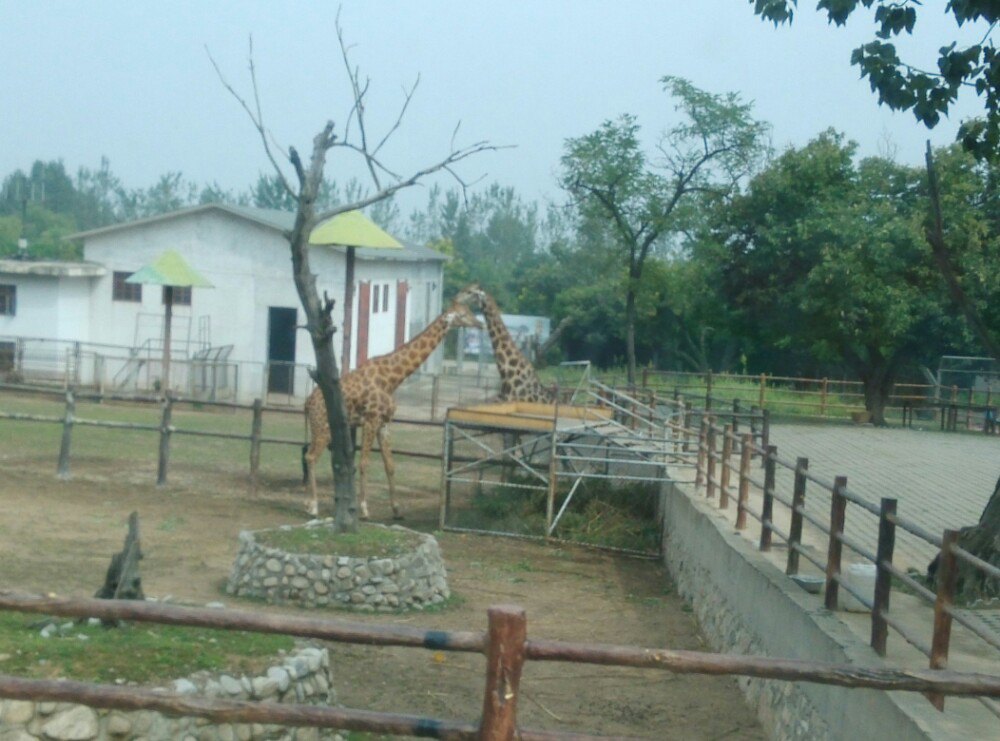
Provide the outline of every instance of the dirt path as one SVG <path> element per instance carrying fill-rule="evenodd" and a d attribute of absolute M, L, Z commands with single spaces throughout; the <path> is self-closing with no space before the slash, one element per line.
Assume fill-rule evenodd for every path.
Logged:
<path fill-rule="evenodd" d="M 110 554 L 120 548 L 129 511 L 140 512 L 145 560 L 141 563 L 146 594 L 195 603 L 222 600 L 228 605 L 267 610 L 280 609 L 228 598 L 220 592 L 235 553 L 238 531 L 300 521 L 303 499 L 297 482 L 290 479 L 264 481 L 263 494 L 251 500 L 241 477 L 213 470 L 186 471 L 178 460 L 167 488 L 156 489 L 151 462 L 128 469 L 120 462 L 98 457 L 74 459 L 72 481 L 57 481 L 49 455 L 11 452 L 10 445 L 0 459 L 0 555 L 3 587 L 89 597 L 102 581 Z M 485 608 L 494 603 L 517 603 L 527 608 L 529 636 L 685 649 L 704 648 L 695 624 L 658 564 L 572 548 L 558 548 L 520 541 L 444 533 L 439 536 L 455 598 L 445 610 L 395 616 L 358 616 L 336 611 L 331 616 L 450 629 L 485 628 Z M 659 672 L 529 662 L 525 672 L 519 718 L 524 727 L 607 734 L 699 739 L 763 738 L 762 732 L 741 698 L 733 679 L 673 675 Z M 336 645 L 332 647 L 337 698 L 346 706 L 465 719 L 479 716 L 484 668 L 479 656 Z M 432 490 L 408 491 L 405 468 L 401 475 L 409 526 L 427 529 L 435 523 L 437 502 Z M 375 516 L 387 510 L 384 492 L 377 488 L 373 498 Z"/>

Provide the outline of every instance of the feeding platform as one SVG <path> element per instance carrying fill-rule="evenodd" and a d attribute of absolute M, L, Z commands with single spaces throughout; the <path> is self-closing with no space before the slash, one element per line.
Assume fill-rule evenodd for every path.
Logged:
<path fill-rule="evenodd" d="M 682 428 L 676 410 L 655 402 L 651 404 L 593 381 L 577 389 L 572 403 L 498 402 L 451 408 L 446 412 L 439 525 L 444 529 L 560 539 L 559 522 L 569 513 L 588 507 L 588 517 L 606 504 L 637 496 L 655 496 L 669 463 L 682 452 Z"/>
<path fill-rule="evenodd" d="M 466 426 L 471 426 L 503 430 L 520 430 L 528 432 L 548 432 L 594 424 L 608 424 L 613 418 L 613 409 L 594 405 L 576 406 L 529 402 L 498 402 L 449 409 L 447 413 L 448 422 Z"/>

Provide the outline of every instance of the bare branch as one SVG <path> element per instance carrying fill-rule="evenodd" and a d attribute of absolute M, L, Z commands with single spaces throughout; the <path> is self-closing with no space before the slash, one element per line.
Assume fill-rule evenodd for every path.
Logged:
<path fill-rule="evenodd" d="M 376 192 L 349 204 L 341 205 L 317 215 L 315 221 L 319 223 L 339 214 L 354 210 L 362 209 L 388 197 L 399 191 L 416 184 L 429 175 L 442 170 L 448 171 L 451 166 L 471 156 L 484 152 L 505 149 L 511 147 L 500 145 L 492 145 L 485 141 L 481 141 L 460 149 L 452 151 L 442 160 L 434 164 L 416 171 L 405 179 L 381 188 Z"/>
<path fill-rule="evenodd" d="M 373 158 L 368 145 L 367 135 L 364 112 L 364 99 L 371 80 L 366 80 L 364 86 L 360 86 L 360 71 L 358 67 L 352 67 L 350 63 L 347 46 L 344 40 L 343 31 L 339 24 L 339 12 L 335 27 L 343 61 L 346 69 L 353 93 L 354 103 L 352 110 L 356 115 L 361 143 L 359 149 L 364 158 L 375 187 L 381 190 L 382 186 L 378 174 L 378 169 L 373 162 Z"/>
<path fill-rule="evenodd" d="M 293 198 L 297 198 L 297 193 L 290 185 L 276 159 L 268 142 L 269 133 L 264 124 L 253 56 L 253 43 L 251 35 L 249 42 L 249 66 L 255 104 L 255 110 L 251 108 L 247 102 L 234 88 L 228 81 L 206 45 L 206 52 L 222 84 L 241 106 L 247 114 L 261 138 L 265 152 L 287 194 Z"/>
<path fill-rule="evenodd" d="M 373 151 L 372 154 L 377 154 L 392 135 L 399 127 L 420 82 L 420 75 L 418 74 L 416 79 L 413 84 L 409 89 L 404 88 L 404 101 L 396 120 Z"/>

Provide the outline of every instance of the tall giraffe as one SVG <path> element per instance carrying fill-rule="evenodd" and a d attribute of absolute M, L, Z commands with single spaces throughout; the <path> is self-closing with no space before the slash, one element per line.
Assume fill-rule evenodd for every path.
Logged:
<path fill-rule="evenodd" d="M 341 378 L 341 387 L 350 426 L 362 426 L 358 497 L 361 519 L 367 519 L 369 515 L 366 499 L 366 476 L 371 449 L 377 437 L 388 481 L 390 501 L 395 519 L 401 516 L 395 499 L 394 468 L 388 436 L 388 426 L 396 410 L 393 393 L 405 379 L 417 370 L 453 327 L 483 327 L 466 305 L 468 297 L 461 294 L 452 304 L 417 336 L 394 352 L 374 358 Z M 311 436 L 310 443 L 303 456 L 311 498 L 306 510 L 313 515 L 318 514 L 318 500 L 315 477 L 315 464 L 332 439 L 321 389 L 317 386 L 306 400 L 305 410 Z"/>
<path fill-rule="evenodd" d="M 499 401 L 522 401 L 551 403 L 555 401 L 555 396 L 551 391 L 543 387 L 533 366 L 517 346 L 503 322 L 500 309 L 495 300 L 477 284 L 472 284 L 463 290 L 462 296 L 471 294 L 485 316 L 488 331 L 501 381 Z"/>

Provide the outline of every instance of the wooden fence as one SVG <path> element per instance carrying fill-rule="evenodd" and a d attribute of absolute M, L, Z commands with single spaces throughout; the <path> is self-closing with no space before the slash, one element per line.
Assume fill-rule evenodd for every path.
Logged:
<path fill-rule="evenodd" d="M 453 739 L 581 739 L 597 737 L 571 733 L 535 731 L 517 728 L 517 707 L 524 661 L 551 661 L 662 670 L 678 673 L 744 676 L 787 681 L 802 681 L 853 688 L 916 691 L 936 696 L 955 695 L 1000 698 L 1000 676 L 943 670 L 896 670 L 786 659 L 614 645 L 528 639 L 525 610 L 513 605 L 493 606 L 487 612 L 488 627 L 485 632 L 430 630 L 398 625 L 376 625 L 321 618 L 290 616 L 229 609 L 188 608 L 147 602 L 46 597 L 0 590 L 0 609 L 77 618 L 89 617 L 271 633 L 374 646 L 396 646 L 483 654 L 486 660 L 486 682 L 479 722 L 470 722 L 342 708 L 243 702 L 188 696 L 146 689 L 68 681 L 36 680 L 0 675 L 0 697 L 21 700 L 83 703 L 92 707 L 158 711 L 170 716 L 193 716 L 224 723 L 262 723 Z"/>
<path fill-rule="evenodd" d="M 0 391 L 64 398 L 64 410 L 62 416 L 32 414 L 0 411 L 0 419 L 57 424 L 63 425 L 57 468 L 57 475 L 69 477 L 73 434 L 74 428 L 79 426 L 158 434 L 157 485 L 167 484 L 172 436 L 177 435 L 249 442 L 249 475 L 251 491 L 256 493 L 259 478 L 261 445 L 268 444 L 301 447 L 308 442 L 303 439 L 269 437 L 263 434 L 263 413 L 290 414 L 304 418 L 303 411 L 296 407 L 265 407 L 259 398 L 249 405 L 235 402 L 191 400 L 168 394 L 164 396 L 147 396 L 121 395 L 93 392 L 80 393 L 71 387 L 64 391 L 16 384 L 0 384 Z M 180 428 L 173 423 L 173 411 L 179 404 L 197 408 L 224 409 L 252 412 L 250 428 L 247 434 Z M 117 401 L 140 405 L 158 405 L 161 411 L 159 424 L 87 419 L 77 416 L 76 405 L 78 399 L 99 403 Z M 440 454 L 393 448 L 393 454 L 397 456 L 440 460 Z M 444 422 L 432 420 L 396 418 L 393 423 L 441 428 Z"/>
<path fill-rule="evenodd" d="M 1000 649 L 1000 637 L 988 627 L 970 619 L 956 608 L 954 600 L 959 560 L 992 578 L 1000 580 L 1000 570 L 957 545 L 958 531 L 945 529 L 940 537 L 900 515 L 896 498 L 883 498 L 879 506 L 848 490 L 847 477 L 839 476 L 831 482 L 809 472 L 809 458 L 801 457 L 793 462 L 780 457 L 775 445 L 757 445 L 750 434 L 734 432 L 732 423 L 719 426 L 719 418 L 704 413 L 697 430 L 691 428 L 688 435 L 697 436 L 696 490 L 702 489 L 707 498 L 718 498 L 719 510 L 729 510 L 733 476 L 737 479 L 734 523 L 737 530 L 747 530 L 749 517 L 759 523 L 758 550 L 770 552 L 775 535 L 787 544 L 786 575 L 798 575 L 801 557 L 808 560 L 826 576 L 823 588 L 824 607 L 834 611 L 838 606 L 839 592 L 842 588 L 868 609 L 871 617 L 871 646 L 880 656 L 886 656 L 888 631 L 890 627 L 928 658 L 931 670 L 947 667 L 953 621 L 959 624 L 993 648 Z M 936 592 L 893 564 L 897 528 L 903 530 L 940 550 Z M 933 608 L 933 636 L 930 645 L 888 613 L 894 578 Z M 876 567 L 875 590 L 870 599 L 842 576 L 843 551 L 845 547 Z M 878 538 L 875 553 L 845 534 L 845 524 L 852 507 L 878 517 Z M 830 516 L 826 521 L 805 510 L 805 500 L 809 481 L 830 497 Z M 825 561 L 803 544 L 803 525 L 806 521 L 827 537 Z M 776 478 L 780 470 L 794 477 L 791 499 L 776 493 Z M 773 521 L 775 502 L 789 509 L 791 526 L 784 533 Z M 751 458 L 754 454 L 762 455 L 764 472 L 763 481 L 751 475 Z M 751 486 L 761 494 L 761 510 L 752 509 L 749 502 Z M 944 695 L 932 692 L 928 697 L 939 710 L 944 710 Z M 1000 708 L 987 704 L 988 708 L 1000 717 Z"/>
<path fill-rule="evenodd" d="M 704 408 L 712 410 L 716 398 L 738 398 L 744 403 L 785 416 L 824 419 L 864 419 L 865 413 L 863 382 L 786 376 L 695 373 L 660 371 L 646 368 L 641 373 L 641 388 L 666 392 L 672 390 L 703 399 Z M 912 427 L 914 416 L 927 416 L 929 423 L 939 424 L 942 430 L 982 430 L 986 432 L 996 432 L 997 409 L 1000 399 L 990 386 L 984 392 L 965 387 L 898 383 L 888 398 L 886 415 Z"/>

